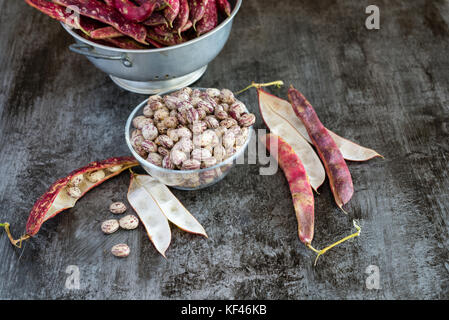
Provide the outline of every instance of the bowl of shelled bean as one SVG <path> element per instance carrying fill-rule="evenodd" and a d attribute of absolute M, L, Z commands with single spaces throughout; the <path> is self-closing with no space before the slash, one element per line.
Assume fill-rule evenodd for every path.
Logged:
<path fill-rule="evenodd" d="M 250 141 L 252 126 L 255 121 L 255 115 L 250 113 L 244 104 L 235 98 L 232 92 L 227 89 L 205 88 L 190 88 L 186 87 L 170 94 L 151 96 L 136 107 L 128 118 L 125 129 L 126 142 L 132 154 L 149 174 L 168 186 L 183 190 L 195 190 L 207 187 L 216 183 L 223 179 L 235 164 L 237 159 L 243 155 Z"/>

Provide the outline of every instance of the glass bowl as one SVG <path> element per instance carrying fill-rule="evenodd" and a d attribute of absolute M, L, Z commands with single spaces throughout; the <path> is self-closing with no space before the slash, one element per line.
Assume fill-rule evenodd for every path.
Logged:
<path fill-rule="evenodd" d="M 181 190 L 196 190 L 208 187 L 222 180 L 230 171 L 234 166 L 238 158 L 244 155 L 252 136 L 253 126 L 249 127 L 249 133 L 244 145 L 240 148 L 237 151 L 234 155 L 215 165 L 207 168 L 194 170 L 177 170 L 167 169 L 154 165 L 143 158 L 132 147 L 130 139 L 132 130 L 133 130 L 132 121 L 136 116 L 143 114 L 143 108 L 146 106 L 148 99 L 146 99 L 133 110 L 127 120 L 125 128 L 125 137 L 127 145 L 132 154 L 138 161 L 148 174 L 157 179 L 166 185 Z M 194 89 L 206 90 L 202 88 L 191 88 Z"/>

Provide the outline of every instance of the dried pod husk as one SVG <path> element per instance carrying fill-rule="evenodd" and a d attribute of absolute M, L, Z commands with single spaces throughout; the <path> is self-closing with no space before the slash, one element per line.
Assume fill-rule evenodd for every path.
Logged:
<path fill-rule="evenodd" d="M 325 171 L 320 159 L 311 146 L 303 137 L 288 121 L 277 114 L 273 111 L 279 102 L 278 98 L 265 92 L 264 90 L 258 89 L 260 113 L 265 123 L 270 130 L 270 132 L 280 137 L 293 148 L 295 154 L 297 154 L 305 168 L 312 188 L 316 191 L 323 183 L 325 179 Z"/>
<path fill-rule="evenodd" d="M 178 200 L 167 187 L 152 177 L 147 175 L 140 175 L 132 174 L 131 181 L 128 193 L 128 200 L 131 205 L 139 217 L 156 249 L 165 257 L 165 253 L 168 248 L 171 241 L 171 232 L 168 220 L 181 229 L 185 231 L 207 237 L 205 230 L 201 225 Z"/>
<path fill-rule="evenodd" d="M 82 168 L 75 170 L 66 177 L 58 180 L 37 200 L 31 211 L 26 228 L 26 235 L 31 236 L 36 235 L 45 221 L 52 218 L 61 212 L 74 206 L 79 198 L 80 198 L 90 190 L 107 180 L 119 174 L 123 171 L 127 169 L 138 165 L 138 162 L 132 157 L 120 157 L 116 158 L 112 158 L 97 162 L 93 162 Z M 94 183 L 85 179 L 78 187 L 81 191 L 81 197 L 75 198 L 68 196 L 66 191 L 69 187 L 69 182 L 75 177 L 79 175 L 85 175 L 100 170 L 104 171 L 105 175 L 101 180 Z M 109 167 L 120 165 L 123 167 L 118 171 L 112 172 L 107 170 Z"/>
<path fill-rule="evenodd" d="M 312 144 L 312 142 L 303 123 L 296 115 L 289 101 L 280 98 L 269 94 L 259 88 L 259 91 L 260 98 L 264 100 L 267 104 L 269 103 L 272 109 L 277 115 L 281 117 L 298 131 L 308 142 Z M 328 129 L 327 130 L 337 145 L 345 160 L 354 161 L 367 161 L 377 157 L 383 157 L 374 150 L 359 145 L 351 141 L 340 136 Z"/>

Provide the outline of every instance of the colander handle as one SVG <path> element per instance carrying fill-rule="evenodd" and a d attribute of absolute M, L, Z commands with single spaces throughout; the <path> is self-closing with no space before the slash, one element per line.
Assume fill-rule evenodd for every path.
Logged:
<path fill-rule="evenodd" d="M 132 61 L 128 58 L 126 54 L 123 53 L 123 54 L 115 56 L 112 56 L 96 53 L 94 47 L 84 44 L 73 44 L 69 46 L 69 50 L 76 53 L 86 56 L 98 59 L 113 60 L 120 60 L 125 67 L 132 67 Z"/>

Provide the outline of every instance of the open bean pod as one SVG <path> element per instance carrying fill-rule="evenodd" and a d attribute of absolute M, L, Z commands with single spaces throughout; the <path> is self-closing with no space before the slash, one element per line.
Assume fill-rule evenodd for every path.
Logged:
<path fill-rule="evenodd" d="M 18 240 L 14 240 L 9 232 L 9 224 L 6 230 L 13 245 L 20 246 L 22 241 L 37 234 L 44 222 L 52 218 L 61 212 L 75 206 L 76 202 L 94 187 L 130 168 L 138 165 L 138 162 L 132 157 L 116 157 L 105 160 L 93 162 L 83 167 L 72 172 L 67 176 L 56 181 L 50 187 L 36 202 L 31 211 L 27 222 L 25 235 Z"/>

